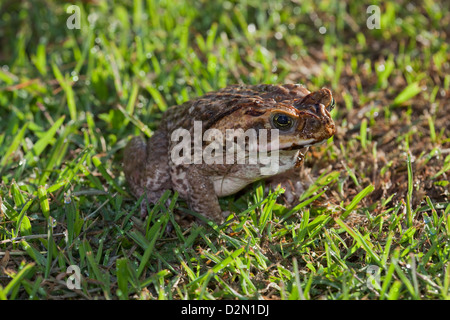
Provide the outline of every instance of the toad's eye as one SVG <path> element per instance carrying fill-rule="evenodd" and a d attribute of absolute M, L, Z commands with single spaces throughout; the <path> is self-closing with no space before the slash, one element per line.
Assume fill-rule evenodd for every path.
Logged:
<path fill-rule="evenodd" d="M 335 102 L 334 98 L 332 98 L 332 100 L 328 108 L 329 111 L 332 111 L 334 108 L 336 103 Z"/>
<path fill-rule="evenodd" d="M 272 117 L 272 121 L 275 128 L 286 131 L 293 127 L 294 121 L 292 118 L 285 114 L 276 114 Z"/>

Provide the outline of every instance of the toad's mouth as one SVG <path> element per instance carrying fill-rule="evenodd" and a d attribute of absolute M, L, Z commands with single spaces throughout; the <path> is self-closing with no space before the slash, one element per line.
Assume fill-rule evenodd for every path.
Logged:
<path fill-rule="evenodd" d="M 268 143 L 265 149 L 261 148 L 261 146 L 258 146 L 258 151 L 273 151 L 277 150 L 282 151 L 287 151 L 298 150 L 312 146 L 318 144 L 316 140 L 314 139 L 307 139 L 305 140 L 293 142 L 279 142 L 275 144 L 273 143 Z M 318 142 L 321 143 L 322 141 Z"/>
<path fill-rule="evenodd" d="M 306 149 L 312 146 L 315 146 L 323 144 L 325 141 L 326 140 L 317 141 L 314 139 L 307 139 L 309 140 L 305 140 L 298 142 L 294 143 L 290 143 L 280 144 L 280 146 L 279 150 L 284 150 L 286 151 Z"/>
<path fill-rule="evenodd" d="M 302 143 L 300 144 L 294 144 L 290 146 L 282 148 L 279 149 L 281 150 L 289 151 L 294 150 L 298 150 L 307 149 L 312 146 L 317 146 L 322 144 L 326 141 L 324 140 L 317 142 Z"/>
<path fill-rule="evenodd" d="M 306 149 L 310 146 L 308 145 L 295 145 L 285 148 L 279 150 L 287 151 L 298 150 Z"/>
<path fill-rule="evenodd" d="M 317 141 L 316 139 L 310 138 L 312 139 L 307 139 L 299 141 L 291 142 L 281 142 L 275 143 L 271 142 L 266 144 L 260 145 L 256 145 L 256 149 L 252 149 L 255 151 L 260 152 L 283 151 L 298 151 L 303 149 L 307 149 L 312 146 L 316 146 L 321 145 L 326 142 L 326 139 L 321 140 Z"/>

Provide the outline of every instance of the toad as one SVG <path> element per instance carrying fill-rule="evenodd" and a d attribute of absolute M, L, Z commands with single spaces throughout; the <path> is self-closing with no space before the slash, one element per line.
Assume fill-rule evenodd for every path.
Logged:
<path fill-rule="evenodd" d="M 145 194 L 142 210 L 146 210 L 146 203 L 155 203 L 167 189 L 177 191 L 180 197 L 186 200 L 190 209 L 220 225 L 224 220 L 218 198 L 236 193 L 254 181 L 283 174 L 299 166 L 302 162 L 308 147 L 322 143 L 334 135 L 336 129 L 330 113 L 335 104 L 331 91 L 325 88 L 311 92 L 301 85 L 296 84 L 274 85 L 260 84 L 262 85 L 233 85 L 167 109 L 158 128 L 147 142 L 139 137 L 132 138 L 125 148 L 123 162 L 124 174 L 132 192 L 137 198 Z"/>

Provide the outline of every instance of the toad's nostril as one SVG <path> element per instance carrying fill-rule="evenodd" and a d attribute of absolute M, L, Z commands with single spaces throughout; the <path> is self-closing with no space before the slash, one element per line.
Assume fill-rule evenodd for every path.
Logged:
<path fill-rule="evenodd" d="M 310 110 L 315 114 L 321 117 L 326 115 L 325 110 L 325 108 L 323 104 L 321 104 L 317 103 L 310 107 Z"/>
<path fill-rule="evenodd" d="M 323 109 L 323 105 L 321 104 L 315 104 L 316 114 L 321 115 L 323 114 L 322 109 Z"/>

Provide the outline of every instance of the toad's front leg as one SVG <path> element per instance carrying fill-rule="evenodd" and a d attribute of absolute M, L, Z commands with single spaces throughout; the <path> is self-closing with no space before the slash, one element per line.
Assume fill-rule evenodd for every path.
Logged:
<path fill-rule="evenodd" d="M 289 208 L 296 206 L 300 202 L 299 200 L 301 196 L 308 188 L 313 182 L 310 176 L 298 168 L 294 168 L 281 174 L 271 177 L 265 181 L 266 191 L 272 190 L 272 191 L 276 189 L 279 184 L 285 191 L 282 195 L 282 199 L 284 199 L 284 204 Z"/>
<path fill-rule="evenodd" d="M 222 214 L 217 195 L 216 195 L 213 182 L 208 175 L 204 175 L 200 167 L 192 164 L 190 165 L 181 165 L 173 167 L 171 174 L 173 187 L 181 196 L 183 198 L 187 200 L 190 209 L 213 221 L 218 225 L 222 224 L 224 220 Z"/>

